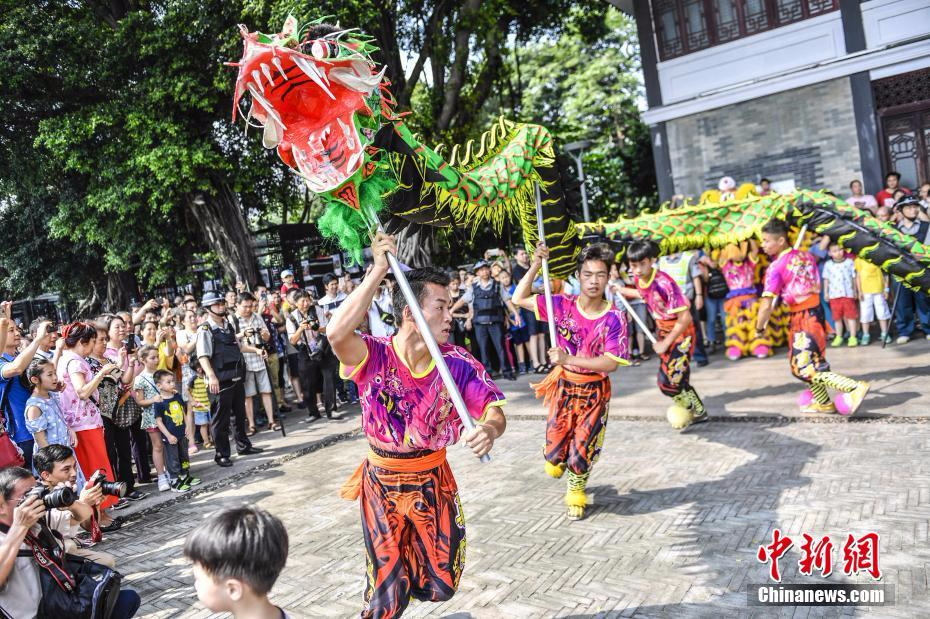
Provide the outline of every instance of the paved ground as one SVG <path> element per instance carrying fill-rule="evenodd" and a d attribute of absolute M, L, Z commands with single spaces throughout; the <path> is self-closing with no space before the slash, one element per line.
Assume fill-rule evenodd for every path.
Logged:
<path fill-rule="evenodd" d="M 845 615 L 908 617 L 929 615 L 927 530 L 930 519 L 930 464 L 925 457 L 930 439 L 930 397 L 924 393 L 930 371 L 930 344 L 916 341 L 904 347 L 830 351 L 835 370 L 872 380 L 875 388 L 860 419 L 797 417 L 794 402 L 801 386 L 790 379 L 784 357 L 727 364 L 719 357 L 693 377 L 717 421 L 677 434 L 664 421 L 665 401 L 654 386 L 655 362 L 618 372 L 605 449 L 588 487 L 594 503 L 585 521 L 570 523 L 563 517 L 563 483 L 543 476 L 540 456 L 543 412 L 522 383 L 505 383 L 512 423 L 495 449 L 493 464 L 481 465 L 461 447 L 450 450 L 468 521 L 468 562 L 458 595 L 444 605 L 412 604 L 407 614 L 414 617 L 773 616 L 746 606 L 746 584 L 767 582 L 767 569 L 754 558 L 758 545 L 769 542 L 775 526 L 791 536 L 880 532 L 883 582 L 896 585 L 896 606 L 845 611 Z M 119 566 L 144 599 L 143 617 L 211 616 L 195 603 L 190 569 L 179 555 L 184 533 L 220 506 L 249 502 L 270 510 L 284 520 L 292 537 L 289 563 L 272 596 L 297 617 L 348 617 L 359 612 L 364 568 L 357 505 L 337 498 L 336 490 L 366 452 L 364 439 L 353 432 L 358 416 L 349 414 L 344 421 L 310 428 L 291 448 L 280 444 L 261 467 L 248 471 L 251 461 L 242 459 L 229 477 L 208 482 L 199 493 L 143 509 L 128 528 L 109 536 L 101 548 L 118 556 Z M 820 583 L 824 580 L 797 574 L 798 548 L 792 548 L 781 562 L 785 583 Z M 784 608 L 780 616 L 840 616 L 839 609 Z M 308 453 L 276 463 L 272 458 L 292 449 Z M 831 582 L 855 582 L 835 575 Z"/>

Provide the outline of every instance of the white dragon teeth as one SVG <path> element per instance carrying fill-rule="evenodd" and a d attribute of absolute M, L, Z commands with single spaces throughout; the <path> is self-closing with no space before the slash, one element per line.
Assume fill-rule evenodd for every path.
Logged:
<path fill-rule="evenodd" d="M 333 100 L 337 100 L 328 87 L 328 82 L 326 76 L 321 74 L 315 67 L 312 62 L 300 56 L 294 55 L 293 58 L 296 65 L 329 96 Z"/>
<path fill-rule="evenodd" d="M 278 123 L 283 131 L 286 127 L 280 117 L 280 116 L 271 104 L 259 93 L 257 88 L 252 83 L 248 83 L 247 86 L 251 95 L 252 95 L 253 100 L 263 107 L 269 117 Z M 269 120 L 267 118 L 265 122 Z"/>
<path fill-rule="evenodd" d="M 272 62 L 281 74 L 282 78 L 286 81 L 289 80 L 284 70 L 280 59 L 277 55 L 272 58 Z"/>
<path fill-rule="evenodd" d="M 258 87 L 262 94 L 265 94 L 264 86 L 262 83 L 259 72 L 257 69 L 251 72 L 254 82 Z"/>
<path fill-rule="evenodd" d="M 344 123 L 340 117 L 337 117 L 337 121 L 344 134 L 347 139 L 351 139 L 350 128 Z"/>
<path fill-rule="evenodd" d="M 347 172 L 349 176 L 356 171 L 355 165 L 359 160 L 363 153 L 362 151 L 359 151 L 353 155 L 349 160 L 347 166 Z"/>
<path fill-rule="evenodd" d="M 261 62 L 260 67 L 262 71 L 269 83 L 270 87 L 274 88 L 274 84 L 271 73 L 270 68 L 267 64 Z"/>

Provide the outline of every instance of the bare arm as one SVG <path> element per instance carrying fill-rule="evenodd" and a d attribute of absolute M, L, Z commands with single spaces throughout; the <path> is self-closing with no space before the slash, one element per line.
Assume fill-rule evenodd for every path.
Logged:
<path fill-rule="evenodd" d="M 678 313 L 675 325 L 666 337 L 661 340 L 653 347 L 658 354 L 662 354 L 668 350 L 677 339 L 692 323 L 691 313 L 686 309 Z"/>
<path fill-rule="evenodd" d="M 755 328 L 757 332 L 763 332 L 773 312 L 773 297 L 765 296 L 760 299 L 760 303 Z"/>
<path fill-rule="evenodd" d="M 50 322 L 44 322 L 40 324 L 35 337 L 32 342 L 17 355 L 14 360 L 4 365 L 2 372 L 2 377 L 6 379 L 22 374 L 33 360 L 40 343 L 47 333 Z"/>
<path fill-rule="evenodd" d="M 465 437 L 466 443 L 476 455 L 480 457 L 488 453 L 492 448 L 494 443 L 504 432 L 506 428 L 506 419 L 502 411 L 499 407 L 489 407 L 484 417 L 484 421 L 477 425 L 476 428 Z"/>
<path fill-rule="evenodd" d="M 387 274 L 389 267 L 386 254 L 390 252 L 396 254 L 396 246 L 394 238 L 379 232 L 373 241 L 372 250 L 374 257 L 374 266 L 365 276 L 362 281 L 333 314 L 327 325 L 326 334 L 335 355 L 344 366 L 355 366 L 363 362 L 367 354 L 367 347 L 362 337 L 355 332 L 356 327 L 364 320 L 381 283 Z"/>
<path fill-rule="evenodd" d="M 91 381 L 86 382 L 83 374 L 79 372 L 69 372 L 75 392 L 81 400 L 87 400 L 97 389 L 101 381 L 112 371 L 117 368 L 114 364 L 110 363 L 104 366 L 94 377 Z"/>
<path fill-rule="evenodd" d="M 562 350 L 565 355 L 564 359 L 560 364 L 579 367 L 590 371 L 610 373 L 616 370 L 619 365 L 617 361 L 606 355 L 602 355 L 597 357 L 589 357 L 569 355 Z"/>
<path fill-rule="evenodd" d="M 45 513 L 45 509 L 42 500 L 37 497 L 31 496 L 13 510 L 13 519 L 6 536 L 0 546 L 0 589 L 5 587 L 12 572 L 21 546 L 29 529 L 39 521 Z"/>

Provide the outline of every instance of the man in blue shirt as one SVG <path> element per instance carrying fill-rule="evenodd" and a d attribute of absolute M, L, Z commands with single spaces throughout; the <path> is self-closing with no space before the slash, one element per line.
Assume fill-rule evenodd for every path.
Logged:
<path fill-rule="evenodd" d="M 17 355 L 21 340 L 20 328 L 10 320 L 4 352 L 0 357 L 0 411 L 7 429 L 12 439 L 23 452 L 26 470 L 32 470 L 32 459 L 34 443 L 32 436 L 25 424 L 25 406 L 31 392 L 22 384 L 19 378 L 32 361 L 51 324 L 50 322 L 43 322 L 38 327 L 35 339 Z"/>

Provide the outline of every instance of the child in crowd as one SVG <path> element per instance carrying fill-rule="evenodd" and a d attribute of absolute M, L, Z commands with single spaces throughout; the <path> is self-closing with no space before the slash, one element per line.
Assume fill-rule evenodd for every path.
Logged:
<path fill-rule="evenodd" d="M 66 423 L 60 408 L 58 394 L 62 387 L 57 378 L 55 366 L 52 362 L 37 356 L 26 370 L 25 375 L 32 393 L 26 403 L 25 414 L 26 426 L 34 440 L 34 454 L 48 445 L 55 444 L 71 447 L 77 444 L 77 435 Z M 78 478 L 77 487 L 82 488 L 85 482 L 85 478 L 78 464 L 76 463 Z"/>
<path fill-rule="evenodd" d="M 158 491 L 167 491 L 171 489 L 167 474 L 165 470 L 165 459 L 163 443 L 159 437 L 160 433 L 155 421 L 154 410 L 154 403 L 162 401 L 155 381 L 154 374 L 159 364 L 159 353 L 157 347 L 150 345 L 140 347 L 138 354 L 143 366 L 142 372 L 136 376 L 133 386 L 133 395 L 138 405 L 142 408 L 141 429 L 147 433 L 152 447 L 152 457 L 158 476 Z"/>
<path fill-rule="evenodd" d="M 202 439 L 204 449 L 214 448 L 209 433 L 211 420 L 209 399 L 204 371 L 198 360 L 195 358 L 190 360 L 190 366 L 194 373 L 188 384 L 188 389 L 190 396 L 190 406 L 193 413 L 193 422 Z"/>
<path fill-rule="evenodd" d="M 173 372 L 165 370 L 158 370 L 153 374 L 161 399 L 153 404 L 154 417 L 163 442 L 165 461 L 171 489 L 176 492 L 187 492 L 192 486 L 200 483 L 200 479 L 192 478 L 189 473 L 189 460 L 185 416 L 185 405 L 176 388 L 176 382 Z"/>
<path fill-rule="evenodd" d="M 847 345 L 854 348 L 858 343 L 856 335 L 858 331 L 858 306 L 857 301 L 860 297 L 858 279 L 854 261 L 847 257 L 844 249 L 837 243 L 831 242 L 828 249 L 830 258 L 824 266 L 822 277 L 824 285 L 824 294 L 829 303 L 835 325 L 836 335 L 831 344 L 832 348 L 841 346 L 843 342 L 844 324 L 848 332 Z"/>
<path fill-rule="evenodd" d="M 860 345 L 868 345 L 870 341 L 870 326 L 877 316 L 881 329 L 881 342 L 890 343 L 891 339 L 888 332 L 891 315 L 887 300 L 889 289 L 887 278 L 880 268 L 860 258 L 856 258 L 855 267 L 858 278 L 862 336 L 860 340 Z"/>
<path fill-rule="evenodd" d="M 225 508 L 208 518 L 188 535 L 184 548 L 184 556 L 192 561 L 198 599 L 209 610 L 215 612 L 230 612 L 234 618 L 263 619 L 287 619 L 287 614 L 268 600 L 268 595 L 286 563 L 289 543 L 286 529 L 281 521 L 264 510 L 252 507 Z"/>

